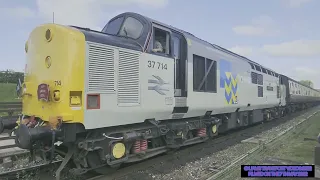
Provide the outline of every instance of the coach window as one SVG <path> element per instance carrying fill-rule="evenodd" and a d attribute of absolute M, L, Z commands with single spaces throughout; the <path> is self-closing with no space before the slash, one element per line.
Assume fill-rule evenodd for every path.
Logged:
<path fill-rule="evenodd" d="M 252 69 L 255 70 L 254 65 L 251 63 L 249 63 Z"/>
<path fill-rule="evenodd" d="M 134 18 L 130 17 L 128 17 L 123 24 L 119 33 L 120 36 L 123 36 L 128 37 L 134 39 L 138 39 L 142 33 L 143 29 L 143 26 L 141 22 Z"/>
<path fill-rule="evenodd" d="M 261 70 L 260 66 L 255 65 L 256 70 L 261 72 Z"/>
<path fill-rule="evenodd" d="M 168 31 L 163 30 L 159 28 L 154 28 L 154 33 L 153 40 L 154 38 L 152 51 L 156 53 L 164 54 L 165 55 L 169 55 L 170 53 L 170 35 Z"/>
<path fill-rule="evenodd" d="M 216 61 L 206 58 L 197 55 L 193 55 L 193 87 L 194 91 L 207 92 L 211 92 L 215 93 L 216 91 L 216 85 L 217 87 L 216 78 L 217 69 Z"/>
<path fill-rule="evenodd" d="M 270 71 L 269 70 L 265 70 L 267 71 L 267 74 L 272 75 Z"/>
<path fill-rule="evenodd" d="M 266 69 L 262 67 L 262 72 L 265 73 L 266 73 Z"/>

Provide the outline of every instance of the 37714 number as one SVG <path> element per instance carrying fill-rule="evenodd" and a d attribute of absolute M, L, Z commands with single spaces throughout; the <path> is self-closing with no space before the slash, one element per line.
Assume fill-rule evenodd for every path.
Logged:
<path fill-rule="evenodd" d="M 148 67 L 151 68 L 155 68 L 165 70 L 167 70 L 167 64 L 165 63 L 157 62 L 149 60 L 148 61 Z"/>

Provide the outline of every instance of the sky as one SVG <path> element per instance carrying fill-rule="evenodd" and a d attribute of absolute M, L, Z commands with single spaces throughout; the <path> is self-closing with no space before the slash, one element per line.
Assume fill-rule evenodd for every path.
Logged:
<path fill-rule="evenodd" d="M 297 80 L 311 80 L 316 88 L 320 89 L 320 20 L 320 0 L 202 0 L 10 0 L 0 0 L 0 20 L 1 26 L 0 30 L 2 43 L 0 45 L 0 70 L 10 69 L 23 72 L 25 64 L 25 55 L 24 46 L 30 32 L 38 25 L 52 22 L 54 12 L 55 23 L 67 25 L 73 25 L 91 28 L 100 31 L 111 18 L 123 12 L 135 12 L 187 31 L 202 39 L 235 52 L 278 72 Z"/>

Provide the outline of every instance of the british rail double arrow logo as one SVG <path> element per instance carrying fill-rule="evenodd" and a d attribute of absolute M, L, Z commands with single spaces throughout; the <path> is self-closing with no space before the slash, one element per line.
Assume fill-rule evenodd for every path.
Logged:
<path fill-rule="evenodd" d="M 169 84 L 169 83 L 164 81 L 161 77 L 154 75 L 152 76 L 156 79 L 149 79 L 148 82 L 150 84 L 157 84 L 155 85 L 150 85 L 148 86 L 148 90 L 153 90 L 162 95 L 166 95 L 164 91 L 169 91 L 169 89 L 165 88 L 163 88 L 163 86 Z"/>

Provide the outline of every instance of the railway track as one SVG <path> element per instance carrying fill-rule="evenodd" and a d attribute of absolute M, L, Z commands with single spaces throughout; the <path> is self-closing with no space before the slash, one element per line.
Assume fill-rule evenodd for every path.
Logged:
<path fill-rule="evenodd" d="M 9 126 L 11 128 L 10 122 L 14 122 L 17 120 L 22 109 L 22 103 L 20 102 L 0 102 L 0 154 L 0 158 L 3 162 L 3 160 L 8 161 L 4 163 L 1 165 L 5 164 L 5 166 L 9 166 L 11 160 L 9 161 L 9 159 L 10 159 L 16 155 L 19 155 L 28 153 L 28 151 L 19 148 L 15 145 L 14 138 L 16 136 L 9 136 L 10 131 L 6 130 L 5 126 Z"/>
<path fill-rule="evenodd" d="M 149 174 L 165 174 L 180 166 L 185 165 L 186 163 L 201 159 L 206 156 L 211 155 L 236 144 L 241 142 L 241 141 L 257 135 L 274 127 L 280 125 L 297 116 L 310 111 L 315 108 L 308 109 L 310 110 L 297 112 L 280 119 L 273 121 L 271 121 L 249 127 L 245 129 L 236 130 L 227 134 L 221 134 L 219 138 L 212 139 L 204 143 L 189 146 L 181 148 L 177 151 L 158 156 L 138 163 L 129 163 L 124 165 L 116 172 L 107 176 L 95 176 L 91 174 L 86 175 L 86 177 L 72 177 L 72 179 L 83 180 L 81 179 L 100 180 L 105 180 L 109 179 L 120 180 L 130 179 L 134 180 L 155 179 Z M 13 137 L 9 137 L 6 133 L 0 134 L 0 159 L 10 158 L 12 162 L 19 160 L 19 157 L 24 156 L 29 156 L 29 152 L 21 149 L 15 146 Z M 58 159 L 51 164 L 32 164 L 24 167 L 14 168 L 9 168 L 6 170 L 0 171 L 0 179 L 10 179 L 14 178 L 16 174 L 23 172 L 32 172 L 40 168 L 54 170 L 60 163 Z M 68 172 L 68 168 L 62 171 L 62 179 L 70 179 L 70 175 Z M 45 179 L 49 179 L 48 172 L 39 172 L 38 174 L 32 175 L 38 180 L 43 174 L 47 174 Z M 248 150 L 252 147 L 248 146 Z M 52 176 L 51 177 L 52 179 L 56 179 Z M 30 177 L 26 178 L 30 180 Z"/>
<path fill-rule="evenodd" d="M 12 157 L 16 155 L 20 155 L 29 153 L 29 151 L 25 150 L 24 150 L 20 148 L 15 145 L 15 139 L 14 141 L 15 136 L 9 136 L 9 132 L 5 132 L 1 134 L 0 135 L 0 159 L 3 159 L 8 157 Z"/>
<path fill-rule="evenodd" d="M 283 118 L 273 121 L 271 121 L 244 129 L 236 130 L 229 134 L 224 134 L 218 138 L 209 140 L 207 142 L 182 148 L 178 151 L 172 154 L 165 155 L 156 157 L 134 165 L 135 166 L 126 166 L 114 173 L 110 175 L 106 176 L 99 176 L 91 178 L 90 180 L 140 180 L 163 179 L 172 179 L 172 177 L 161 176 L 163 177 L 159 178 L 160 174 L 164 175 L 186 165 L 187 163 L 196 161 L 197 160 L 201 160 L 205 161 L 204 157 L 214 154 L 231 146 L 241 143 L 241 141 L 245 140 L 267 131 L 273 128 L 281 125 L 296 117 L 306 113 L 306 117 L 310 112 L 315 111 L 316 107 L 310 109 L 306 111 L 302 111 L 294 113 Z M 213 173 L 211 171 L 220 171 L 219 167 L 208 167 L 202 172 L 198 172 L 202 174 L 198 179 L 204 179 Z M 257 145 L 254 144 L 248 144 L 246 148 L 239 150 L 239 153 L 236 153 L 232 156 L 240 156 L 245 153 L 249 151 Z M 181 177 L 180 180 L 186 179 L 186 177 Z M 237 149 L 233 150 L 237 152 Z M 178 177 L 173 179 L 179 179 Z"/>

